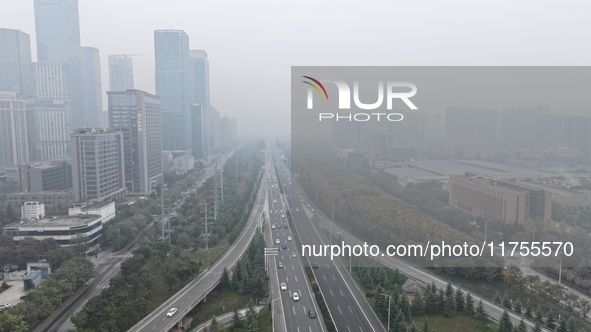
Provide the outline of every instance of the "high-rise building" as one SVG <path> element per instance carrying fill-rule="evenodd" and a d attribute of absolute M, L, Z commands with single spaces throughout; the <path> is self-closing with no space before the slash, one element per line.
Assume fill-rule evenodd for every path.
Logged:
<path fill-rule="evenodd" d="M 212 106 L 208 106 L 204 108 L 203 127 L 204 153 L 204 157 L 207 157 L 211 155 L 215 154 L 216 150 L 219 146 L 219 129 L 220 115 L 218 111 Z"/>
<path fill-rule="evenodd" d="M 19 167 L 20 181 L 19 180 L 21 192 L 63 191 L 67 191 L 72 189 L 72 164 L 65 160 L 55 160 L 46 162 L 20 165 Z"/>
<path fill-rule="evenodd" d="M 31 79 L 31 58 L 30 39 L 29 35 L 18 30 L 0 28 L 0 91 L 11 91 L 18 92 L 20 97 L 24 98 L 28 98 L 32 96 Z"/>
<path fill-rule="evenodd" d="M 129 89 L 134 89 L 133 63 L 133 59 L 127 55 L 109 55 L 108 59 L 109 61 L 109 91 L 125 91 Z"/>
<path fill-rule="evenodd" d="M 38 61 L 51 61 L 68 62 L 70 58 L 73 54 L 78 54 L 80 46 L 80 35 L 78 5 L 78 0 L 34 0 L 35 23 L 36 33 Z"/>
<path fill-rule="evenodd" d="M 68 99 L 71 103 L 72 93 L 70 83 L 70 73 L 69 64 L 65 62 L 49 61 L 35 62 L 32 67 L 33 85 L 33 92 L 34 98 L 41 99 Z"/>
<path fill-rule="evenodd" d="M 98 201 L 121 199 L 125 197 L 126 193 L 124 168 L 123 133 L 108 129 L 83 128 L 74 130 L 71 135 L 72 174 L 74 197 L 76 201 L 94 199 Z"/>
<path fill-rule="evenodd" d="M 193 104 L 191 107 L 191 122 L 192 144 L 192 156 L 196 159 L 202 159 L 206 158 L 205 151 L 204 124 L 205 116 L 204 107 L 199 104 Z"/>
<path fill-rule="evenodd" d="M 155 77 L 156 93 L 160 98 L 160 107 L 162 111 L 162 140 L 163 150 L 172 151 L 190 151 L 192 138 L 191 131 L 190 108 L 191 102 L 189 76 L 190 76 L 189 37 L 183 30 L 156 30 L 154 34 L 155 56 Z"/>
<path fill-rule="evenodd" d="M 26 105 L 27 113 L 27 119 L 29 127 L 29 145 L 30 161 L 38 161 L 63 158 L 70 156 L 70 134 L 72 130 L 72 103 L 70 99 L 33 99 L 27 101 Z"/>
<path fill-rule="evenodd" d="M 82 47 L 79 55 L 72 57 L 70 63 L 72 75 L 72 91 L 74 107 L 73 122 L 74 126 L 78 128 L 99 126 L 99 112 L 103 111 L 102 106 L 102 96 L 101 75 L 99 50 L 93 47 Z"/>
<path fill-rule="evenodd" d="M 497 109 L 485 107 L 453 107 L 445 109 L 445 137 L 449 142 L 468 143 L 492 143 L 496 141 L 498 124 L 497 121 Z"/>
<path fill-rule="evenodd" d="M 209 64 L 206 50 L 190 50 L 190 77 L 191 103 L 193 104 L 197 103 L 203 106 L 210 106 Z"/>
<path fill-rule="evenodd" d="M 155 185 L 162 183 L 163 179 L 162 168 L 162 134 L 160 114 L 160 100 L 157 96 L 138 90 L 129 90 L 125 91 L 108 91 L 109 109 L 109 127 L 122 133 L 123 141 L 125 173 L 125 184 L 129 193 L 150 193 Z"/>
<path fill-rule="evenodd" d="M 0 166 L 20 165 L 29 161 L 29 154 L 28 131 L 26 112 L 24 100 L 18 98 L 18 92 L 0 92 Z"/>
<path fill-rule="evenodd" d="M 235 146 L 236 134 L 237 126 L 236 119 L 231 117 L 225 116 L 221 116 L 219 119 L 218 143 L 218 148 L 227 151 L 231 150 Z"/>

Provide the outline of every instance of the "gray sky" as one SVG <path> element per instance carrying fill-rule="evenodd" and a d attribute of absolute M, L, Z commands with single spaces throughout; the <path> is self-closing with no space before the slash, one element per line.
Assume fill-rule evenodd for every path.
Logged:
<path fill-rule="evenodd" d="M 103 90 L 108 89 L 107 54 L 138 53 L 146 56 L 134 57 L 135 87 L 154 94 L 154 68 L 153 31 L 157 29 L 182 29 L 189 35 L 191 49 L 205 49 L 210 57 L 211 103 L 221 112 L 238 117 L 240 133 L 261 133 L 267 127 L 270 134 L 288 133 L 290 128 L 290 65 L 591 65 L 591 19 L 591 2 L 586 1 L 396 1 L 302 0 L 298 1 L 146 0 L 79 0 L 82 45 L 98 47 L 101 56 Z M 33 59 L 36 59 L 33 0 L 2 0 L 0 27 L 19 29 L 31 35 Z"/>

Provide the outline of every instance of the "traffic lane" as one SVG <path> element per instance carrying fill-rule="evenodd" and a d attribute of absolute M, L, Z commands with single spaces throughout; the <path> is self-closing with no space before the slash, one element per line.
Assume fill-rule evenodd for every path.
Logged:
<path fill-rule="evenodd" d="M 277 268 L 280 282 L 285 282 L 287 287 L 282 293 L 289 296 L 282 296 L 282 304 L 286 322 L 289 330 L 298 331 L 323 331 L 324 327 L 318 319 L 309 317 L 309 310 L 311 309 L 317 312 L 315 301 L 302 268 L 301 263 L 298 259 L 291 256 L 291 252 L 295 252 L 295 246 L 292 241 L 288 240 L 291 235 L 290 229 L 282 227 L 286 221 L 285 217 L 281 218 L 281 211 L 277 210 L 269 213 L 271 222 L 276 223 L 280 228 L 274 229 L 272 233 L 275 240 L 280 239 L 280 252 L 275 258 L 278 266 L 279 261 L 283 264 L 283 268 Z M 298 294 L 300 299 L 296 302 L 293 298 L 294 292 Z M 283 249 L 283 244 L 287 244 L 287 249 Z"/>
<path fill-rule="evenodd" d="M 408 275 L 410 275 L 424 282 L 429 283 L 435 282 L 436 286 L 440 288 L 444 288 L 447 286 L 447 282 L 434 277 L 427 273 L 408 264 L 386 255 L 386 256 L 380 258 L 380 261 L 391 268 L 396 268 L 400 271 Z M 328 218 L 320 213 L 315 214 L 316 218 L 321 221 L 321 224 L 326 228 L 332 227 L 333 233 L 337 232 L 341 232 L 344 240 L 348 243 L 361 243 L 363 242 L 350 234 L 335 224 L 329 225 L 330 221 Z M 472 293 L 476 301 L 483 300 L 483 306 L 490 316 L 498 320 L 502 314 L 504 310 L 489 302 L 485 299 L 477 295 L 479 294 Z M 509 313 L 513 323 L 519 323 L 522 317 Z M 533 328 L 533 324 L 526 321 L 526 325 Z"/>
<path fill-rule="evenodd" d="M 281 249 L 277 257 L 277 262 L 282 261 L 284 268 L 278 268 L 278 273 L 281 281 L 286 283 L 287 289 L 281 292 L 287 294 L 282 301 L 289 329 L 295 331 L 299 326 L 299 331 L 304 331 L 310 329 L 313 331 L 320 331 L 324 330 L 323 326 L 319 320 L 315 318 L 310 318 L 308 311 L 312 309 L 317 312 L 315 301 L 311 291 L 308 287 L 308 282 L 301 265 L 299 259 L 291 257 L 296 247 L 291 243 L 294 241 L 288 241 L 288 249 Z M 282 233 L 281 236 L 287 236 L 287 229 L 276 231 L 276 233 Z M 300 300 L 296 302 L 293 298 L 294 291 L 298 293 Z"/>
<path fill-rule="evenodd" d="M 336 261 L 332 261 L 329 257 L 308 257 L 311 263 L 317 263 L 319 267 L 313 269 L 316 280 L 326 302 L 338 330 L 342 330 L 353 329 L 367 331 L 383 331 L 383 328 L 371 310 L 365 299 L 360 297 L 361 293 L 355 284 L 344 279 L 349 275 L 338 269 Z M 323 244 L 318 237 L 318 235 L 308 231 L 307 233 L 309 240 L 307 244 L 319 246 Z M 308 225 L 296 225 L 297 231 L 304 233 Z"/>
<path fill-rule="evenodd" d="M 360 328 L 366 331 L 383 331 L 384 329 L 357 287 L 353 282 L 349 274 L 343 272 L 336 268 L 339 261 L 336 262 L 327 257 L 318 257 L 318 260 L 313 260 L 325 266 L 335 267 L 335 269 L 320 273 L 320 277 L 316 276 L 316 280 L 326 300 L 328 296 L 324 293 L 332 291 L 332 286 L 336 284 L 341 289 L 346 289 L 350 295 L 345 297 L 331 297 L 327 304 L 331 309 L 331 315 L 334 319 L 337 313 L 342 315 L 343 309 L 351 307 L 351 316 L 344 317 L 343 321 L 335 320 L 335 324 L 341 325 L 341 328 Z M 304 223 L 297 222 L 296 226 L 298 233 L 305 233 L 306 228 L 310 229 L 308 230 L 306 238 L 310 239 L 308 244 L 321 245 L 325 243 L 321 240 L 322 235 L 316 230 L 312 222 L 305 213 L 300 201 L 295 203 L 296 208 L 302 207 L 302 213 L 296 213 L 295 216 Z M 317 269 L 313 269 L 315 274 Z M 354 317 L 353 320 L 348 318 Z"/>

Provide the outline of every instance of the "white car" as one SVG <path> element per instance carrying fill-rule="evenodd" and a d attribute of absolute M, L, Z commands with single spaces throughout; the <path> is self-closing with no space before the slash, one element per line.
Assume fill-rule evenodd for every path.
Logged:
<path fill-rule="evenodd" d="M 283 214 L 282 213 L 281 218 L 285 218 L 285 215 Z"/>
<path fill-rule="evenodd" d="M 282 282 L 281 284 L 281 288 L 282 292 L 283 290 L 287 290 L 287 287 L 285 282 Z"/>
<path fill-rule="evenodd" d="M 177 308 L 172 308 L 167 312 L 166 316 L 168 317 L 171 317 L 177 312 Z"/>
<path fill-rule="evenodd" d="M 293 300 L 295 301 L 299 301 L 299 296 L 297 292 L 294 292 L 293 295 Z"/>
<path fill-rule="evenodd" d="M 272 229 L 276 229 L 276 227 L 274 223 L 272 226 Z"/>
<path fill-rule="evenodd" d="M 280 244 L 280 240 L 278 239 L 276 239 L 276 244 Z"/>
<path fill-rule="evenodd" d="M 275 203 L 276 203 L 276 200 L 272 201 Z"/>
<path fill-rule="evenodd" d="M 287 239 L 289 241 L 291 241 L 292 240 L 291 236 L 288 236 Z"/>
<path fill-rule="evenodd" d="M 296 252 L 293 252 L 292 255 L 292 257 L 296 258 L 297 256 Z"/>

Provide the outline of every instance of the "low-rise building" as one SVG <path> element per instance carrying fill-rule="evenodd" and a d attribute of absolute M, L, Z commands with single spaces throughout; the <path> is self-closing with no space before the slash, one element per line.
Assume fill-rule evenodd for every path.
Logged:
<path fill-rule="evenodd" d="M 45 218 L 45 206 L 43 203 L 35 202 L 25 202 L 21 207 L 21 216 L 22 220 L 39 220 Z"/>
<path fill-rule="evenodd" d="M 74 207 L 73 208 L 69 208 L 68 213 L 70 216 L 91 214 L 100 215 L 102 219 L 103 224 L 115 217 L 116 211 L 115 206 L 115 202 L 103 202 L 85 201 L 73 203 Z"/>
<path fill-rule="evenodd" d="M 17 204 L 21 205 L 27 202 L 38 202 L 47 205 L 52 205 L 54 206 L 58 204 L 70 205 L 74 200 L 74 195 L 72 191 L 44 191 L 42 192 L 19 192 L 7 194 L 7 201 L 10 203 Z"/>
<path fill-rule="evenodd" d="M 523 223 L 527 218 L 547 220 L 551 219 L 552 192 L 534 187 L 522 182 L 504 181 L 470 173 L 463 175 L 451 175 L 449 185 L 449 204 L 474 216 L 479 216 L 488 219 L 500 219 L 510 223 Z"/>
<path fill-rule="evenodd" d="M 89 245 L 93 245 L 100 237 L 102 233 L 102 217 L 99 215 L 85 215 L 65 216 L 46 218 L 37 221 L 19 222 L 6 225 L 3 229 L 3 235 L 12 236 L 15 241 L 20 241 L 28 237 L 31 237 L 40 240 L 51 238 L 55 239 L 60 246 L 65 247 L 73 246 L 83 240 Z"/>

